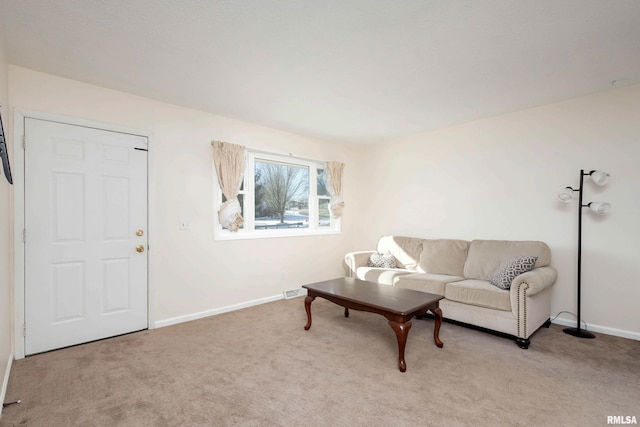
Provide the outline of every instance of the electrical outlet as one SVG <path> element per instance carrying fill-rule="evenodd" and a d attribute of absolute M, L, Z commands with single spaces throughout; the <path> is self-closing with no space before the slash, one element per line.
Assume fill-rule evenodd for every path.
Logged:
<path fill-rule="evenodd" d="M 285 270 L 282 270 L 280 275 L 280 279 L 283 280 L 286 278 L 286 274 Z"/>
<path fill-rule="evenodd" d="M 190 229 L 190 220 L 188 219 L 180 219 L 179 226 L 180 229 L 182 230 L 186 230 Z"/>

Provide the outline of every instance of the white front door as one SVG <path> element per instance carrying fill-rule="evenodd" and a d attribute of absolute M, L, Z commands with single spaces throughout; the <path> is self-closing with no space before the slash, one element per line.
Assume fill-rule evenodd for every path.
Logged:
<path fill-rule="evenodd" d="M 27 355 L 148 328 L 147 306 L 148 302 L 147 269 L 147 141 L 146 137 L 37 119 L 25 118 L 25 351 Z"/>

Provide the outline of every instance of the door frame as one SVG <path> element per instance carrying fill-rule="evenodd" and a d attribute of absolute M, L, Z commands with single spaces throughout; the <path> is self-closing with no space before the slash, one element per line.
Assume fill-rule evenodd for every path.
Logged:
<path fill-rule="evenodd" d="M 13 112 L 14 117 L 13 146 L 14 193 L 13 204 L 13 216 L 14 294 L 13 298 L 14 314 L 14 358 L 17 360 L 25 357 L 25 338 L 24 334 L 25 314 L 25 247 L 23 239 L 23 231 L 25 227 L 25 152 L 23 148 L 23 139 L 25 132 L 25 119 L 30 118 L 58 122 L 64 124 L 73 125 L 146 137 L 148 142 L 147 169 L 147 206 L 148 248 L 154 247 L 154 226 L 151 208 L 154 204 L 154 186 L 149 178 L 152 174 L 152 132 L 109 123 L 100 122 L 61 115 L 24 109 L 15 108 Z M 147 271 L 147 317 L 148 329 L 153 329 L 155 325 L 155 297 L 152 274 L 153 255 L 150 249 L 147 253 L 148 258 Z"/>

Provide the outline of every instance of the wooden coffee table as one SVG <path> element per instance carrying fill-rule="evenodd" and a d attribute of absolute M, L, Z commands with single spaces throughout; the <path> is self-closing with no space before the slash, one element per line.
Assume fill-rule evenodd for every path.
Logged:
<path fill-rule="evenodd" d="M 434 340 L 437 347 L 442 348 L 443 344 L 439 338 L 439 331 L 442 321 L 442 313 L 439 307 L 439 301 L 444 298 L 443 296 L 364 281 L 353 278 L 344 277 L 301 286 L 309 292 L 305 300 L 305 305 L 308 321 L 304 329 L 309 330 L 312 323 L 311 304 L 316 297 L 321 297 L 345 308 L 344 316 L 349 318 L 349 309 L 364 311 L 380 314 L 387 318 L 389 324 L 396 334 L 399 351 L 398 361 L 400 372 L 406 372 L 406 365 L 404 354 L 408 332 L 412 325 L 411 319 L 415 316 L 423 316 L 427 311 L 431 311 L 435 317 L 434 334 Z"/>

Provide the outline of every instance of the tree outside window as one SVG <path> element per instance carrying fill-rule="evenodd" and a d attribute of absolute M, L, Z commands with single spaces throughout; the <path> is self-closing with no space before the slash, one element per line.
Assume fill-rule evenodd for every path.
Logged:
<path fill-rule="evenodd" d="M 308 227 L 309 201 L 309 168 L 300 166 L 255 160 L 254 172 L 255 216 L 256 226 L 267 228 L 271 226 L 275 228 L 289 226 Z M 274 224 L 274 219 L 279 222 Z"/>

